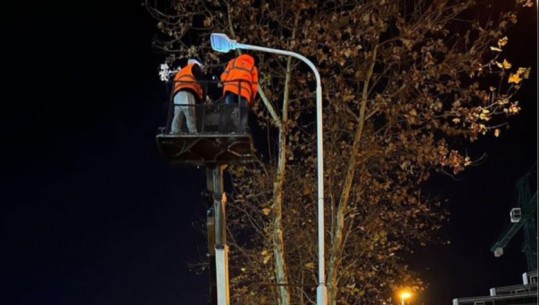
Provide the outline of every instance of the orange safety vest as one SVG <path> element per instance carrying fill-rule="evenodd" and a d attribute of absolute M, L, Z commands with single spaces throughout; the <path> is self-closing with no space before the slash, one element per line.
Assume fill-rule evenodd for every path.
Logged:
<path fill-rule="evenodd" d="M 254 59 L 250 56 L 246 54 L 242 54 L 236 58 L 229 61 L 225 70 L 221 76 L 221 80 L 223 83 L 223 95 L 228 92 L 242 96 L 247 100 L 249 106 L 253 106 L 253 100 L 257 93 L 258 85 L 258 74 L 257 69 L 254 64 Z"/>
<path fill-rule="evenodd" d="M 193 74 L 192 71 L 194 64 L 190 64 L 181 69 L 174 77 L 174 95 L 179 91 L 183 90 L 187 90 L 195 94 L 199 101 L 203 101 L 203 96 L 202 89 Z"/>

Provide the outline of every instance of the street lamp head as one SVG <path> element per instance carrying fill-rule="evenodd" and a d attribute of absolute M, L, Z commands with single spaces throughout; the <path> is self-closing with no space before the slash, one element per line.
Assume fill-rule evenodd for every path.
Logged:
<path fill-rule="evenodd" d="M 237 47 L 237 43 L 235 40 L 231 40 L 226 34 L 220 33 L 212 33 L 210 37 L 210 40 L 212 49 L 218 52 L 225 53 L 229 52 L 231 50 L 235 50 Z"/>

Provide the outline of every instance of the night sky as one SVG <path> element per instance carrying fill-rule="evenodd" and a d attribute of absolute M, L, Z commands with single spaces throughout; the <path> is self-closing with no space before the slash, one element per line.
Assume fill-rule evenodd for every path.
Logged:
<path fill-rule="evenodd" d="M 204 202 L 199 194 L 205 189 L 204 169 L 168 166 L 161 160 L 155 144 L 156 129 L 164 124 L 166 91 L 157 74 L 161 58 L 152 51 L 151 38 L 155 30 L 154 23 L 139 2 L 95 1 L 80 3 L 53 3 L 29 1 L 4 10 L 1 25 L 3 82 L 0 117 L 0 195 L 0 304 L 12 305 L 35 304 L 46 305 L 123 304 L 138 305 L 207 304 L 208 278 L 189 271 L 189 266 L 205 254 L 205 235 L 199 231 L 197 224 L 204 219 Z M 489 248 L 509 224 L 509 209 L 516 205 L 514 183 L 537 161 L 537 11 L 529 8 L 520 18 L 520 23 L 511 31 L 507 55 L 515 66 L 532 66 L 532 77 L 519 96 L 523 113 L 510 121 L 512 127 L 498 138 L 483 139 L 469 148 L 470 154 L 478 156 L 484 151 L 489 154 L 481 166 L 472 168 L 455 181 L 443 176 L 433 182 L 431 192 L 447 197 L 451 218 L 440 236 L 451 239 L 452 245 L 419 248 L 411 258 L 412 264 L 432 285 L 415 303 L 450 304 L 452 298 L 488 294 L 488 288 L 521 283 L 521 273 L 526 271 L 525 257 L 520 252 L 521 233 L 510 244 L 502 258 L 494 258 Z"/>

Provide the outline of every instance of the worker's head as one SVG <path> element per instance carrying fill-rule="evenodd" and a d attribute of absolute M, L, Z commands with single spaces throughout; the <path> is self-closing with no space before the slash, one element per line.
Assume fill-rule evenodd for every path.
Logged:
<path fill-rule="evenodd" d="M 196 64 L 200 66 L 200 68 L 203 68 L 203 66 L 197 59 L 191 58 L 189 58 L 187 63 L 188 65 L 192 64 Z"/>
<path fill-rule="evenodd" d="M 241 54 L 244 56 L 247 56 L 251 58 L 253 62 L 254 65 L 256 66 L 258 64 L 258 60 L 257 55 L 256 57 L 253 53 L 249 53 L 245 52 Z"/>

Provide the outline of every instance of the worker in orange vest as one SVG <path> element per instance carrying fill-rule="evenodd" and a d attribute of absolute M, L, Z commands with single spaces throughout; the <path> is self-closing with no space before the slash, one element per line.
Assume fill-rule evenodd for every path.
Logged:
<path fill-rule="evenodd" d="M 174 94 L 173 98 L 174 104 L 174 115 L 171 127 L 171 134 L 179 134 L 185 117 L 186 124 L 189 133 L 193 134 L 197 133 L 195 109 L 195 104 L 203 102 L 203 90 L 199 82 L 201 81 L 203 77 L 202 64 L 195 59 L 189 59 L 186 66 L 179 70 L 174 77 Z"/>
<path fill-rule="evenodd" d="M 220 78 L 223 83 L 224 107 L 222 114 L 220 127 L 222 132 L 229 132 L 231 129 L 231 122 L 239 122 L 238 131 L 242 133 L 246 131 L 249 107 L 253 107 L 258 88 L 258 72 L 255 63 L 255 59 L 250 55 L 244 53 L 229 61 L 225 69 Z M 235 107 L 236 108 L 239 110 L 239 118 L 230 118 Z M 239 105 L 237 107 L 231 105 Z"/>

